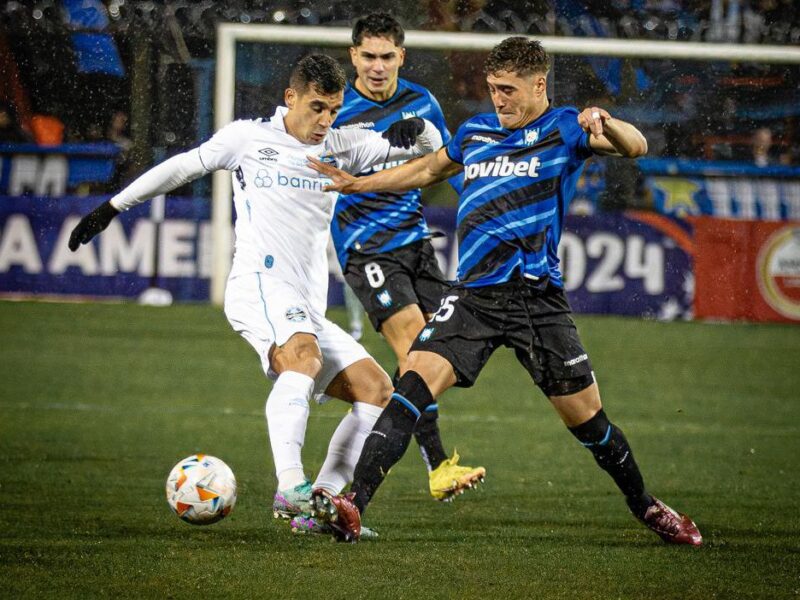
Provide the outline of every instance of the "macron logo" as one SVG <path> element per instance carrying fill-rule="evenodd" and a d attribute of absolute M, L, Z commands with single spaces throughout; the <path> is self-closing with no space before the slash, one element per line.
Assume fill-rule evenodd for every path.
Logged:
<path fill-rule="evenodd" d="M 503 155 L 492 161 L 469 164 L 464 170 L 466 179 L 470 180 L 487 177 L 505 177 L 513 175 L 520 177 L 524 176 L 533 177 L 538 177 L 538 169 L 540 165 L 540 161 L 538 157 L 533 157 L 528 161 L 524 161 L 514 162 L 509 160 L 507 156 Z"/>
<path fill-rule="evenodd" d="M 374 128 L 375 122 L 360 122 L 358 123 L 354 123 L 341 126 L 338 128 L 342 130 L 351 129 L 370 129 Z"/>
<path fill-rule="evenodd" d="M 485 142 L 483 143 L 492 144 L 496 144 L 499 142 L 498 141 L 492 138 L 486 136 L 478 135 L 473 135 L 470 140 Z"/>

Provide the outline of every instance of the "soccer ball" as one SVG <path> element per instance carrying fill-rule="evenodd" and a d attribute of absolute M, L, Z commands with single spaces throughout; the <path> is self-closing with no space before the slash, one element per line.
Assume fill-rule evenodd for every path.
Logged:
<path fill-rule="evenodd" d="M 177 463 L 170 473 L 166 483 L 166 495 L 169 505 L 179 518 L 191 524 L 204 525 L 215 523 L 229 514 L 235 505 L 237 496 L 235 476 L 227 464 L 218 458 L 202 454 L 197 454 L 188 457 Z"/>

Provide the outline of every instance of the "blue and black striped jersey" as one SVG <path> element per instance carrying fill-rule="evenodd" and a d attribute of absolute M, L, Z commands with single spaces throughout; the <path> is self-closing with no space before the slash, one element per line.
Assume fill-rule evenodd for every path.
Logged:
<path fill-rule="evenodd" d="M 386 252 L 431 236 L 423 216 L 420 201 L 420 189 L 404 193 L 391 193 L 342 195 L 338 198 L 331 226 L 332 236 L 337 255 L 342 267 L 346 265 L 348 254 L 352 250 L 369 254 Z M 398 87 L 393 96 L 385 102 L 378 102 L 367 98 L 350 85 L 345 89 L 344 104 L 334 124 L 335 128 L 364 128 L 383 132 L 394 122 L 415 116 L 424 118 L 433 123 L 441 133 L 445 144 L 451 139 L 440 107 L 436 99 L 426 88 L 403 79 L 398 79 Z M 402 163 L 396 161 L 388 163 L 375 165 L 369 171 L 359 174 L 364 176 Z"/>
<path fill-rule="evenodd" d="M 549 108 L 543 115 L 523 128 L 515 130 L 503 129 L 494 113 L 478 114 L 464 122 L 445 148 L 450 159 L 464 166 L 464 188 L 460 195 L 457 217 L 457 233 L 459 248 L 458 283 L 466 288 L 497 284 L 522 276 L 544 284 L 548 281 L 563 288 L 557 252 L 566 211 L 585 161 L 592 154 L 588 135 L 577 123 L 578 111 L 572 107 Z"/>

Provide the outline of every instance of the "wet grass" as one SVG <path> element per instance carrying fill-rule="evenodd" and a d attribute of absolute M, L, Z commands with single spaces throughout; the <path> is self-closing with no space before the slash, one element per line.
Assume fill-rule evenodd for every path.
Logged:
<path fill-rule="evenodd" d="M 800 596 L 800 517 L 797 510 L 800 445 L 800 327 L 763 325 L 668 324 L 603 317 L 579 317 L 578 322 L 595 367 L 608 413 L 627 433 L 652 492 L 693 517 L 706 537 L 701 549 L 667 547 L 630 517 L 613 485 L 565 429 L 509 351 L 498 351 L 471 390 L 451 390 L 440 402 L 445 444 L 458 447 L 463 462 L 484 464 L 488 473 L 485 487 L 450 504 L 434 503 L 426 493 L 427 480 L 419 453 L 413 447 L 392 472 L 365 519 L 382 534 L 378 542 L 347 546 L 316 537 L 293 537 L 285 524 L 273 520 L 269 508 L 274 485 L 262 409 L 268 389 L 254 352 L 230 330 L 220 310 L 192 305 L 162 309 L 123 305 L 71 305 L 4 302 L 0 304 L 0 498 L 0 576 L 4 597 L 82 597 L 447 598 L 788 598 Z M 198 450 L 222 457 L 235 470 L 240 486 L 238 505 L 229 519 L 204 529 L 183 524 L 167 509 L 162 486 L 174 462 Z M 346 408 L 341 402 L 313 408 L 304 455 L 309 471 L 319 469 L 330 434 Z M 385 344 L 372 333 L 364 343 L 389 370 L 395 367 Z"/>

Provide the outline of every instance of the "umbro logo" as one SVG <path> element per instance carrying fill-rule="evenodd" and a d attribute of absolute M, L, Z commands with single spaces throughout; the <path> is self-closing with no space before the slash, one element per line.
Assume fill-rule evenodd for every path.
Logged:
<path fill-rule="evenodd" d="M 277 156 L 279 152 L 269 147 L 266 147 L 259 150 L 258 152 L 262 155 L 258 160 L 273 162 L 277 161 Z"/>

